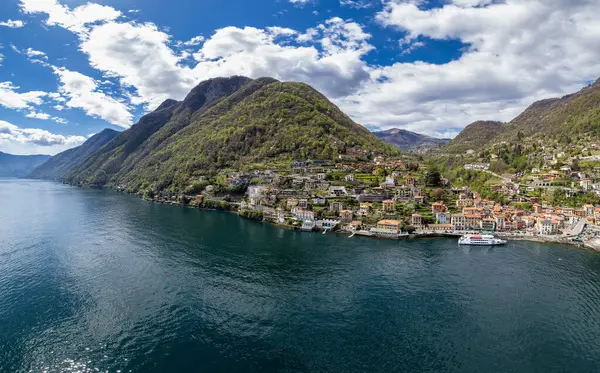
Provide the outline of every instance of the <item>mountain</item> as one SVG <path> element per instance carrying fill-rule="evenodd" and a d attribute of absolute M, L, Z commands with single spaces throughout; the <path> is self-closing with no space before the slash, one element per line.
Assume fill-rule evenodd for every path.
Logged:
<path fill-rule="evenodd" d="M 476 122 L 468 126 L 442 150 L 445 151 L 459 153 L 471 149 L 476 150 L 480 148 L 503 142 L 516 144 L 525 142 L 534 143 L 552 140 L 568 142 L 578 138 L 596 139 L 600 138 L 600 79 L 577 92 L 560 98 L 545 99 L 532 104 L 518 116 L 508 123 L 494 122 Z"/>
<path fill-rule="evenodd" d="M 600 78 L 596 81 L 576 93 L 557 98 L 539 101 L 531 105 L 521 114 L 509 123 L 509 136 L 505 136 L 506 139 L 516 138 L 519 131 L 524 137 L 535 135 L 541 136 L 553 135 L 557 136 L 574 134 L 589 134 L 600 138 Z"/>
<path fill-rule="evenodd" d="M 29 173 L 28 177 L 35 179 L 42 179 L 59 180 L 63 178 L 69 170 L 78 165 L 84 161 L 95 152 L 101 148 L 120 133 L 110 129 L 106 129 L 91 137 L 83 144 L 77 147 L 67 150 L 52 157 Z"/>
<path fill-rule="evenodd" d="M 181 102 L 168 100 L 153 112 L 141 118 L 138 123 L 117 136 L 66 175 L 65 180 L 73 184 L 121 186 L 136 190 L 152 185 L 156 189 L 168 188 L 182 190 L 203 175 L 214 174 L 220 170 L 228 168 L 240 169 L 281 164 L 290 164 L 292 160 L 337 160 L 340 155 L 367 157 L 379 154 L 400 154 L 396 149 L 380 140 L 365 128 L 355 123 L 315 89 L 303 83 L 281 82 L 270 78 L 250 79 L 242 77 L 212 79 L 201 83 Z"/>
<path fill-rule="evenodd" d="M 389 130 L 373 132 L 373 134 L 382 140 L 392 145 L 405 152 L 422 152 L 439 147 L 448 143 L 451 139 L 441 139 L 432 137 L 401 129 L 394 128 Z"/>
<path fill-rule="evenodd" d="M 504 122 L 488 121 L 478 121 L 468 125 L 453 139 L 448 143 L 444 150 L 450 153 L 462 153 L 470 149 L 477 150 L 486 145 L 499 136 L 507 131 L 507 126 Z"/>
<path fill-rule="evenodd" d="M 50 155 L 13 155 L 1 152 L 0 153 L 0 177 L 25 177 L 35 168 L 50 158 Z"/>

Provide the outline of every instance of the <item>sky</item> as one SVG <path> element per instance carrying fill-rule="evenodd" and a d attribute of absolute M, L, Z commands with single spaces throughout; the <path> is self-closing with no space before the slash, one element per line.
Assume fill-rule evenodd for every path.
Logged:
<path fill-rule="evenodd" d="M 105 128 L 125 130 L 167 98 L 181 100 L 200 81 L 219 76 L 243 75 L 253 78 L 269 76 L 285 81 L 303 81 L 318 89 L 356 121 L 372 130 L 401 128 L 438 137 L 453 137 L 473 120 L 511 120 L 534 101 L 575 92 L 600 77 L 600 23 L 597 18 L 600 0 L 170 0 L 1 0 L 0 5 L 0 151 L 16 154 L 53 154 L 78 145 Z"/>

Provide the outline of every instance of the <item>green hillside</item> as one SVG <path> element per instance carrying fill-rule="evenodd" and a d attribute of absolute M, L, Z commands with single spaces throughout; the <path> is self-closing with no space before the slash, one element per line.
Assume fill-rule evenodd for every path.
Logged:
<path fill-rule="evenodd" d="M 480 150 L 491 147 L 495 144 L 529 145 L 533 146 L 543 143 L 583 144 L 600 139 L 600 79 L 594 83 L 573 94 L 558 98 L 542 100 L 534 103 L 518 116 L 508 123 L 479 121 L 468 126 L 441 151 L 449 153 L 462 153 L 469 149 Z"/>
<path fill-rule="evenodd" d="M 463 153 L 470 149 L 477 150 L 487 145 L 507 130 L 507 126 L 503 122 L 487 121 L 477 121 L 467 126 L 452 140 L 448 144 L 443 150 L 443 151 L 451 153 Z"/>
<path fill-rule="evenodd" d="M 254 80 L 238 77 L 203 82 L 187 96 L 183 102 L 167 102 L 154 112 L 143 117 L 137 124 L 114 139 L 67 175 L 66 180 L 75 184 L 121 186 L 136 190 L 149 183 L 159 189 L 168 188 L 182 190 L 200 176 L 210 174 L 224 168 L 249 168 L 258 164 L 266 166 L 307 159 L 336 161 L 344 153 L 367 158 L 379 154 L 399 154 L 396 149 L 380 140 L 366 129 L 354 122 L 321 94 L 308 85 L 300 83 L 284 83 L 268 78 Z"/>

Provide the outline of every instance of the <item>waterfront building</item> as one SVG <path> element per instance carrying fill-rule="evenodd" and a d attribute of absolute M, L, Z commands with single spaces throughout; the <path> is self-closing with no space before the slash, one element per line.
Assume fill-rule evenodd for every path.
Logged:
<path fill-rule="evenodd" d="M 491 218 L 485 218 L 481 220 L 481 229 L 483 230 L 490 231 L 494 231 L 496 227 L 496 223 L 495 219 Z"/>
<path fill-rule="evenodd" d="M 465 215 L 463 214 L 452 214 L 451 219 L 451 225 L 457 230 L 463 230 L 466 228 L 466 224 Z"/>
<path fill-rule="evenodd" d="M 352 221 L 350 225 L 350 229 L 353 231 L 358 231 L 362 229 L 362 222 L 358 221 Z"/>
<path fill-rule="evenodd" d="M 416 214 L 412 214 L 411 219 L 411 225 L 415 227 L 421 227 L 423 224 L 422 216 L 418 213 L 414 213 Z"/>
<path fill-rule="evenodd" d="M 451 214 L 447 212 L 436 213 L 436 220 L 438 224 L 450 224 L 451 220 Z"/>
<path fill-rule="evenodd" d="M 314 215 L 313 211 L 305 210 L 297 208 L 295 208 L 292 212 L 293 215 L 298 219 L 304 221 L 313 221 L 314 219 Z"/>
<path fill-rule="evenodd" d="M 399 234 L 401 230 L 402 223 L 400 221 L 396 220 L 382 220 L 377 223 L 377 227 L 376 230 L 380 233 L 386 233 Z"/>
<path fill-rule="evenodd" d="M 453 230 L 453 228 L 452 224 L 430 224 L 432 225 L 428 225 L 428 229 L 434 232 L 449 232 Z"/>

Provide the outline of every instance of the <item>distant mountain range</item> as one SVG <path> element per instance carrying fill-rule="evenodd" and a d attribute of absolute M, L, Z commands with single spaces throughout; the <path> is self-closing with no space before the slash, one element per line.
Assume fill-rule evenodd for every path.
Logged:
<path fill-rule="evenodd" d="M 373 134 L 382 140 L 393 145 L 399 149 L 406 152 L 423 152 L 440 147 L 448 143 L 451 139 L 441 139 L 432 137 L 401 129 L 394 128 L 383 131 L 372 132 Z"/>
<path fill-rule="evenodd" d="M 28 178 L 39 179 L 61 180 L 68 172 L 72 168 L 80 164 L 119 134 L 119 132 L 110 129 L 106 129 L 91 137 L 82 145 L 65 151 L 56 155 L 37 167 L 29 173 Z"/>
<path fill-rule="evenodd" d="M 18 177 L 18 178 L 27 176 L 32 170 L 49 159 L 50 155 L 13 155 L 1 152 L 0 153 L 0 177 Z"/>
<path fill-rule="evenodd" d="M 144 116 L 131 128 L 116 134 L 103 131 L 79 147 L 55 156 L 32 173 L 32 177 L 59 179 L 73 184 L 119 186 L 135 191 L 147 188 L 183 190 L 204 175 L 214 174 L 220 170 L 230 168 L 268 167 L 282 163 L 289 164 L 294 160 L 338 160 L 340 156 L 366 160 L 378 155 L 400 155 L 397 149 L 381 140 L 366 129 L 353 121 L 318 91 L 303 83 L 280 82 L 270 78 L 251 79 L 237 76 L 229 78 L 218 78 L 204 81 L 191 91 L 183 101 L 167 100 L 153 112 Z"/>
<path fill-rule="evenodd" d="M 470 149 L 476 150 L 501 142 L 519 142 L 525 139 L 543 142 L 549 139 L 572 138 L 587 136 L 594 138 L 600 138 L 600 79 L 576 93 L 559 98 L 542 100 L 534 103 L 518 116 L 508 123 L 479 121 L 471 124 L 464 128 L 462 132 L 442 150 L 451 153 L 460 153 Z"/>

